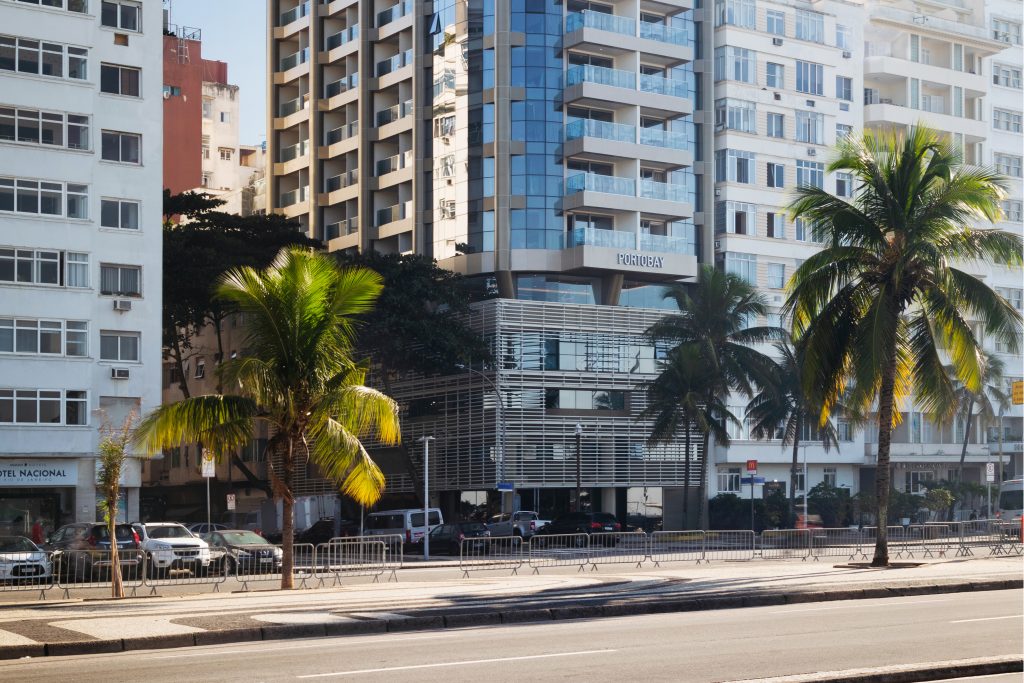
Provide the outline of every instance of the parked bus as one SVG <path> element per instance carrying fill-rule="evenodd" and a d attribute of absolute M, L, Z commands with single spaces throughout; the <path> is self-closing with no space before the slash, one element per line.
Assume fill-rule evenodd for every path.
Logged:
<path fill-rule="evenodd" d="M 1021 518 L 1024 513 L 1024 479 L 1015 479 L 1002 482 L 1000 486 L 998 504 L 998 516 L 1003 520 L 1008 521 Z"/>

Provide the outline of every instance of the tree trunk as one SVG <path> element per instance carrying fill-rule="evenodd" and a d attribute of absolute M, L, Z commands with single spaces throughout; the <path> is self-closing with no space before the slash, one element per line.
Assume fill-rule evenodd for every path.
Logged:
<path fill-rule="evenodd" d="M 685 446 L 684 475 L 683 523 L 683 529 L 691 529 L 688 508 L 688 503 L 690 488 L 691 464 L 691 442 L 689 414 L 685 413 L 685 434 L 684 438 Z"/>
<path fill-rule="evenodd" d="M 797 416 L 796 430 L 794 436 L 792 457 L 788 517 L 791 528 L 795 528 L 795 497 L 797 473 L 799 465 L 798 458 L 798 453 L 800 438 L 802 431 L 803 417 L 802 413 Z M 804 511 L 805 519 L 809 511 L 805 509 Z M 808 483 L 805 479 L 804 486 L 806 487 Z"/>
<path fill-rule="evenodd" d="M 217 346 L 217 361 L 218 365 L 224 361 L 224 354 L 222 332 L 223 314 L 213 314 L 210 319 L 215 331 Z M 223 394 L 223 387 L 219 372 L 216 373 L 217 380 L 216 387 L 216 394 Z"/>
<path fill-rule="evenodd" d="M 710 433 L 708 430 L 703 435 L 703 456 L 700 461 L 700 479 L 698 499 L 699 510 L 698 529 L 706 530 L 708 526 L 707 476 L 709 455 Z"/>
<path fill-rule="evenodd" d="M 111 545 L 110 556 L 111 598 L 124 598 L 123 580 L 120 563 L 116 535 L 117 509 L 119 494 L 119 487 L 115 484 L 107 494 L 107 501 L 108 535 Z M 143 570 L 140 565 L 139 570 Z"/>
<path fill-rule="evenodd" d="M 174 339 L 172 355 L 177 372 L 179 377 L 178 384 L 184 398 L 191 398 L 184 369 L 183 352 L 181 348 L 181 344 L 179 336 L 174 334 Z"/>
<path fill-rule="evenodd" d="M 958 468 L 958 482 L 964 482 L 963 472 L 968 445 L 971 432 L 973 407 L 974 403 L 973 394 L 969 400 L 966 410 L 965 425 L 965 432 Z"/>
<path fill-rule="evenodd" d="M 889 560 L 887 542 L 888 508 L 891 487 L 890 476 L 890 451 L 896 370 L 896 357 L 895 348 L 890 349 L 891 358 L 883 369 L 879 398 L 879 431 L 876 473 L 876 489 L 877 517 L 876 544 L 871 566 L 882 567 L 888 566 Z"/>
<path fill-rule="evenodd" d="M 282 564 L 281 589 L 293 589 L 294 554 L 293 550 L 294 530 L 294 500 L 292 492 L 294 461 L 294 448 L 296 440 L 295 436 L 288 436 L 286 456 L 282 459 L 281 483 L 282 487 Z"/>

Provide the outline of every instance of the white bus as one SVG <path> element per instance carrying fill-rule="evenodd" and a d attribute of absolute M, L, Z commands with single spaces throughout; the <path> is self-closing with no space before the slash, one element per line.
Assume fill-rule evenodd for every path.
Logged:
<path fill-rule="evenodd" d="M 1024 479 L 1014 479 L 1005 481 L 1001 483 L 999 492 L 998 509 L 998 515 L 1002 520 L 1009 521 L 1020 518 L 1024 512 Z"/>

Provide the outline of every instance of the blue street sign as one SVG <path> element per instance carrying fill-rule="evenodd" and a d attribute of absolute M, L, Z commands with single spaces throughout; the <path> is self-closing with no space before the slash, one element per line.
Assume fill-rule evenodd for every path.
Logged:
<path fill-rule="evenodd" d="M 741 477 L 741 485 L 749 485 L 752 483 L 755 485 L 762 485 L 766 482 L 764 477 Z M 753 482 L 750 480 L 753 479 Z"/>
<path fill-rule="evenodd" d="M 503 492 L 510 492 L 514 491 L 514 483 L 510 482 L 497 482 L 497 490 Z"/>

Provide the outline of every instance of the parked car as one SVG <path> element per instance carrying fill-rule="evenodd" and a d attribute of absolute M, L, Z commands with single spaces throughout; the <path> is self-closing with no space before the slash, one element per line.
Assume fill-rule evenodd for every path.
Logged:
<path fill-rule="evenodd" d="M 535 534 L 540 527 L 538 513 L 531 511 L 519 511 L 511 513 L 504 513 L 492 516 L 487 522 L 487 526 L 493 536 L 516 536 L 524 539 L 528 539 Z"/>
<path fill-rule="evenodd" d="M 112 547 L 107 524 L 98 522 L 94 523 L 74 523 L 62 526 L 50 535 L 44 547 L 58 554 L 57 565 L 59 574 L 64 578 L 96 580 L 102 578 L 102 574 L 109 571 L 111 562 L 109 554 Z M 142 566 L 142 553 L 133 552 L 141 549 L 141 539 L 136 530 L 129 524 L 116 524 L 115 529 L 115 541 L 119 551 L 128 551 L 118 557 L 123 577 L 136 578 Z"/>
<path fill-rule="evenodd" d="M 473 554 L 480 554 L 487 551 L 487 540 L 492 534 L 482 522 L 459 522 L 439 525 L 430 531 L 430 545 L 432 551 L 453 555 L 460 555 L 461 551 L 460 545 L 466 547 L 467 551 Z M 423 545 L 422 541 L 418 544 L 419 552 L 423 551 Z"/>
<path fill-rule="evenodd" d="M 186 526 L 186 527 L 194 536 L 201 537 L 205 534 L 220 530 L 228 529 L 230 527 L 226 524 L 214 523 L 204 523 L 193 523 Z"/>
<path fill-rule="evenodd" d="M 142 549 L 147 552 L 150 575 L 167 575 L 173 570 L 186 569 L 198 574 L 209 568 L 210 562 L 210 553 L 208 544 L 193 534 L 180 523 L 137 523 L 132 525 L 140 539 Z"/>
<path fill-rule="evenodd" d="M 359 523 L 345 519 L 341 520 L 339 534 L 335 534 L 335 523 L 334 518 L 323 518 L 307 528 L 294 533 L 293 543 L 299 543 L 316 545 L 330 541 L 331 538 L 357 536 L 359 532 Z M 280 543 L 283 535 L 279 532 L 272 534 L 266 534 L 264 538 L 273 543 Z"/>
<path fill-rule="evenodd" d="M 798 529 L 821 529 L 825 527 L 821 516 L 816 514 L 810 514 L 798 513 L 796 517 L 795 528 Z"/>
<path fill-rule="evenodd" d="M 0 538 L 0 581 L 16 583 L 39 583 L 51 576 L 52 568 L 46 552 L 40 548 L 29 539 L 21 536 L 6 536 Z"/>
<path fill-rule="evenodd" d="M 424 513 L 423 508 L 417 509 L 399 509 L 374 512 L 366 517 L 364 527 L 364 533 L 368 536 L 393 535 L 401 535 L 405 540 L 405 544 L 416 544 L 421 542 L 423 535 L 444 522 L 441 512 L 438 508 L 429 508 L 429 529 L 424 523 Z"/>
<path fill-rule="evenodd" d="M 238 530 L 227 529 L 212 532 L 204 537 L 212 548 L 212 570 L 232 574 L 262 574 L 277 573 L 281 571 L 283 553 L 281 549 L 254 532 L 242 529 Z"/>
<path fill-rule="evenodd" d="M 621 525 L 612 514 L 600 512 L 578 512 L 567 514 L 559 517 L 543 527 L 538 531 L 536 535 L 575 534 L 588 534 L 614 532 L 621 531 Z"/>

